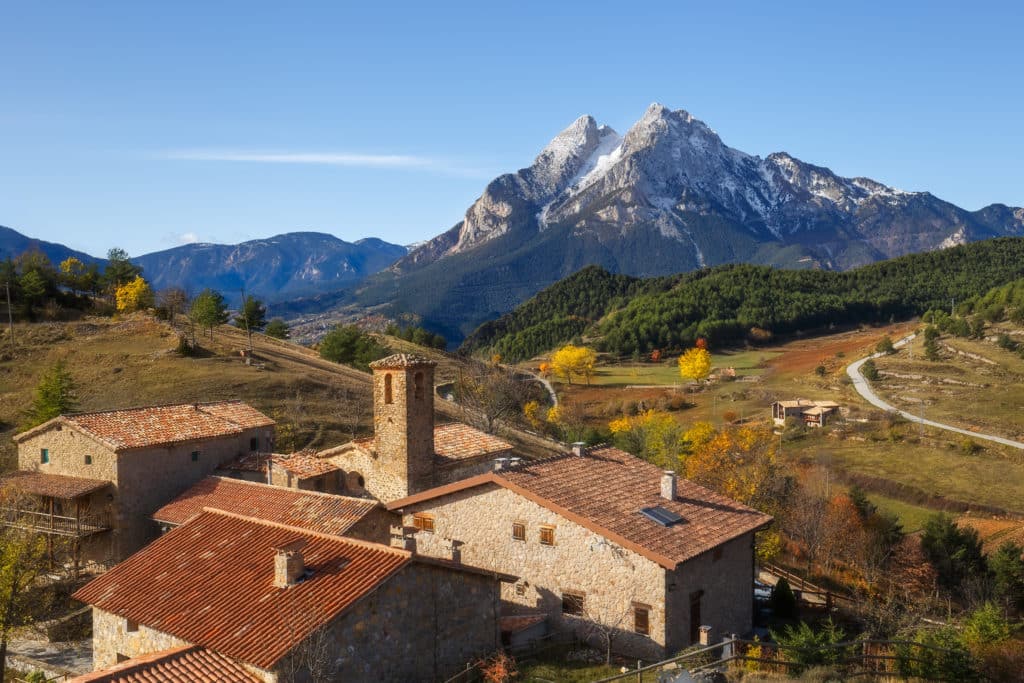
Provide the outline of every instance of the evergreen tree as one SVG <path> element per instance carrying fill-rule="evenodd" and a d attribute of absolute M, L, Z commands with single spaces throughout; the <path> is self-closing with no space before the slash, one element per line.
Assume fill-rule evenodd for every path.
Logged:
<path fill-rule="evenodd" d="M 128 254 L 125 250 L 115 247 L 107 252 L 108 263 L 102 275 L 102 283 L 111 294 L 119 287 L 133 280 L 142 273 L 142 268 L 130 262 Z"/>
<path fill-rule="evenodd" d="M 193 301 L 189 315 L 192 321 L 198 326 L 207 328 L 210 334 L 211 340 L 213 337 L 213 328 L 228 321 L 228 316 L 226 304 L 222 295 L 214 290 L 207 288 L 200 293 Z"/>
<path fill-rule="evenodd" d="M 73 412 L 76 406 L 75 385 L 64 361 L 60 360 L 45 372 L 40 379 L 36 389 L 36 394 L 31 407 L 26 428 L 32 427 L 43 423 L 61 414 Z"/>
<path fill-rule="evenodd" d="M 263 333 L 267 336 L 278 339 L 286 339 L 290 338 L 290 330 L 288 325 L 280 318 L 274 318 L 269 321 Z"/>

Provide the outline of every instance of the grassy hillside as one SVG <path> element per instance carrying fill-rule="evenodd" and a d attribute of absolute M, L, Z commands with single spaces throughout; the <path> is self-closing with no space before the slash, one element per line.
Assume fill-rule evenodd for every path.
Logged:
<path fill-rule="evenodd" d="M 830 326 L 907 319 L 933 308 L 948 306 L 951 299 L 961 300 L 982 295 L 993 286 L 1024 277 L 1024 238 L 1004 238 L 984 241 L 940 251 L 906 256 L 844 272 L 813 270 L 782 270 L 756 265 L 727 265 L 679 276 L 632 282 L 617 289 L 606 286 L 609 276 L 596 272 L 562 281 L 500 319 L 482 327 L 467 340 L 466 351 L 497 350 L 510 360 L 530 357 L 585 331 L 600 336 L 600 348 L 617 354 L 644 353 L 656 348 L 680 350 L 702 337 L 717 347 L 741 344 L 750 339 L 753 327 L 780 335 Z M 568 291 L 585 302 L 590 313 L 575 320 L 558 305 Z M 590 323 L 595 314 L 606 314 L 600 324 Z"/>

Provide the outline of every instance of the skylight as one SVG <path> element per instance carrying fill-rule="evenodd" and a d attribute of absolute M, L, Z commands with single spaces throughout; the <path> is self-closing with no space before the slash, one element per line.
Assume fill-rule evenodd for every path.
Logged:
<path fill-rule="evenodd" d="M 668 527 L 683 521 L 682 517 L 676 513 L 669 510 L 661 506 L 642 508 L 640 513 L 662 526 Z"/>

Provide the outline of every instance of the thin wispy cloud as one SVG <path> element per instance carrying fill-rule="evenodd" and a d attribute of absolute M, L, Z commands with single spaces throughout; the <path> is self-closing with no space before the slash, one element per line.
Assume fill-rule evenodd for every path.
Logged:
<path fill-rule="evenodd" d="M 164 159 L 189 161 L 258 163 L 281 164 L 321 165 L 356 168 L 398 169 L 431 171 L 448 174 L 474 177 L 487 175 L 480 169 L 468 168 L 446 160 L 412 155 L 333 152 L 308 152 L 208 149 L 182 149 L 166 151 L 159 157 Z"/>

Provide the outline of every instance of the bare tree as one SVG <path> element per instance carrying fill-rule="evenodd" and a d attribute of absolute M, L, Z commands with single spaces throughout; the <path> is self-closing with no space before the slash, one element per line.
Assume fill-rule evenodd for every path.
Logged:
<path fill-rule="evenodd" d="M 467 421 L 489 433 L 494 433 L 500 422 L 507 420 L 520 414 L 523 404 L 528 400 L 530 388 L 529 383 L 516 378 L 513 370 L 500 366 L 474 362 L 461 371 L 456 386 L 456 401 L 463 409 Z"/>
<path fill-rule="evenodd" d="M 622 636 L 632 631 L 631 621 L 634 617 L 636 596 L 635 591 L 636 582 L 631 580 L 626 583 L 630 588 L 630 594 L 613 590 L 609 596 L 614 600 L 600 605 L 594 596 L 586 596 L 579 603 L 580 617 L 584 622 L 584 639 L 588 641 L 597 640 L 604 652 L 606 665 L 610 665 L 615 642 Z M 622 565 L 633 571 L 636 567 L 630 562 L 625 549 L 602 538 L 591 543 L 591 551 L 597 553 L 609 553 Z"/>
<path fill-rule="evenodd" d="M 177 315 L 184 312 L 188 306 L 189 302 L 189 298 L 185 290 L 179 287 L 172 287 L 160 291 L 157 295 L 157 306 L 164 311 L 169 322 L 173 325 L 175 325 Z"/>
<path fill-rule="evenodd" d="M 338 419 L 344 429 L 352 441 L 356 438 L 361 427 L 372 422 L 372 397 L 369 392 L 362 392 L 346 388 L 338 387 L 332 392 L 339 404 Z"/>
<path fill-rule="evenodd" d="M 281 623 L 291 636 L 290 640 L 296 643 L 278 665 L 280 680 L 284 683 L 327 683 L 334 680 L 338 669 L 332 654 L 339 648 L 329 623 L 323 624 L 306 635 L 301 637 L 310 624 L 323 620 L 321 610 L 308 602 L 300 600 L 293 600 L 291 605 L 282 610 Z"/>

